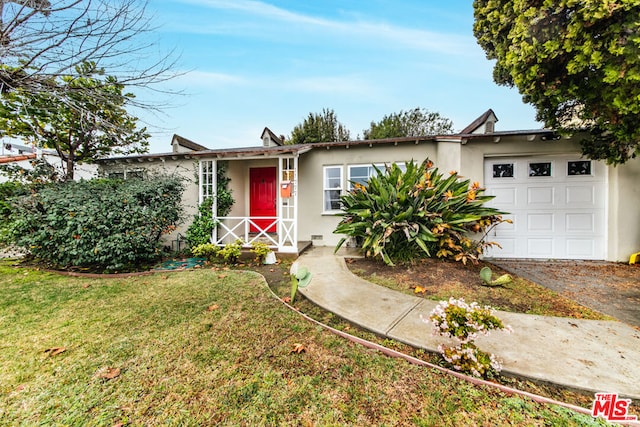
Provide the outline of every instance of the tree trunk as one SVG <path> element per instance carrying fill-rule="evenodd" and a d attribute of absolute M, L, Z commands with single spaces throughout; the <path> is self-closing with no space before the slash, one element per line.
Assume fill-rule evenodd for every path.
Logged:
<path fill-rule="evenodd" d="M 66 160 L 66 166 L 65 181 L 73 181 L 74 179 L 74 169 L 75 157 L 73 153 L 69 153 Z"/>

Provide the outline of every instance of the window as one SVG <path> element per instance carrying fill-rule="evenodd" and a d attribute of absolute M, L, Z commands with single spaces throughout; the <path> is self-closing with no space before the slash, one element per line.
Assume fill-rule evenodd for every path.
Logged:
<path fill-rule="evenodd" d="M 142 170 L 129 170 L 131 171 L 126 171 L 126 179 L 128 180 L 133 179 L 137 179 L 141 180 L 144 179 L 144 171 Z"/>
<path fill-rule="evenodd" d="M 591 161 L 568 161 L 568 176 L 587 175 L 591 175 Z"/>
<path fill-rule="evenodd" d="M 202 160 L 201 163 L 201 178 L 200 183 L 201 187 L 202 201 L 207 198 L 213 197 L 215 193 L 214 184 L 215 174 L 214 161 L 208 160 Z"/>
<path fill-rule="evenodd" d="M 542 162 L 540 163 L 529 163 L 529 177 L 546 177 L 551 176 L 551 162 Z"/>
<path fill-rule="evenodd" d="M 376 175 L 376 167 L 384 173 L 386 166 L 385 164 L 375 164 L 375 168 L 373 165 L 369 164 L 370 165 L 350 165 L 348 168 L 348 178 L 349 184 L 348 186 L 349 190 L 353 188 L 354 183 L 358 183 L 366 186 L 368 179 Z M 402 162 L 397 162 L 396 164 L 404 173 L 406 170 L 406 164 Z"/>
<path fill-rule="evenodd" d="M 123 170 L 122 172 L 109 172 L 108 174 L 108 178 L 111 179 L 120 179 L 124 180 L 125 179 L 125 175 Z"/>
<path fill-rule="evenodd" d="M 359 183 L 365 186 L 369 178 L 375 174 L 375 168 L 371 165 L 362 165 L 360 166 L 349 166 L 349 173 L 348 177 L 349 183 L 349 189 L 351 189 L 354 183 Z M 379 168 L 383 168 L 385 166 L 379 165 L 375 165 Z"/>
<path fill-rule="evenodd" d="M 508 178 L 514 177 L 514 163 L 504 163 L 502 164 L 494 164 L 492 168 L 493 174 L 493 178 L 505 178 L 510 177 Z"/>
<path fill-rule="evenodd" d="M 342 192 L 342 166 L 325 166 L 324 169 L 323 194 L 324 211 L 326 212 L 337 211 L 341 209 L 340 197 Z"/>

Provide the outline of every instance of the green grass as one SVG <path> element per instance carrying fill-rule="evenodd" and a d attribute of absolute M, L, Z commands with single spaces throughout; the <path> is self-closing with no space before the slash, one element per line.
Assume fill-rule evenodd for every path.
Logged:
<path fill-rule="evenodd" d="M 559 407 L 543 405 L 481 387 L 362 348 L 325 331 L 304 320 L 272 297 L 261 276 L 249 272 L 202 270 L 119 279 L 84 279 L 11 266 L 6 260 L 0 263 L 0 426 L 63 425 L 68 426 L 159 425 L 583 425 L 594 420 Z M 120 375 L 110 380 L 99 376 L 108 368 L 120 368 Z M 67 351 L 51 357 L 44 350 L 55 347 L 64 347 Z M 291 351 L 298 342 L 307 350 L 299 354 Z"/>

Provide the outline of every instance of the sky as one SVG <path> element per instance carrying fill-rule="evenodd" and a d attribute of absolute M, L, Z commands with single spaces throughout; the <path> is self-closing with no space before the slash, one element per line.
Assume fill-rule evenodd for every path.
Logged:
<path fill-rule="evenodd" d="M 171 106 L 160 115 L 144 113 L 138 115 L 152 130 L 150 153 L 170 151 L 171 136 L 175 133 L 212 149 L 261 145 L 260 135 L 266 126 L 276 134 L 286 136 L 311 113 L 320 113 L 325 108 L 334 110 L 339 121 L 350 130 L 352 139 L 362 135 L 372 121 L 379 121 L 386 115 L 419 107 L 437 112 L 453 121 L 455 130 L 459 131 L 491 107 L 498 117 L 496 131 L 538 129 L 543 125 L 535 121 L 534 108 L 523 103 L 516 89 L 496 85 L 492 79 L 493 62 L 488 60 L 473 36 L 473 9 L 471 0 L 434 1 L 414 0 L 324 0 L 320 1 L 250 0 L 152 0 L 147 11 L 154 15 L 156 46 L 159 52 L 174 50 L 178 54 L 176 70 L 184 74 L 166 83 L 166 89 L 183 93 L 170 99 Z"/>

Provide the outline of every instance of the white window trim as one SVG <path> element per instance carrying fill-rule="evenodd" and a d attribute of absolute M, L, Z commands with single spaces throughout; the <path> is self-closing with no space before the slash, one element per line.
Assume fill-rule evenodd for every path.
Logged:
<path fill-rule="evenodd" d="M 322 186 L 323 190 L 322 195 L 322 210 L 323 214 L 336 214 L 342 211 L 339 209 L 327 209 L 327 192 L 339 190 L 342 195 L 344 191 L 344 169 L 342 165 L 327 165 L 323 167 L 323 175 Z M 340 187 L 327 188 L 327 183 L 328 177 L 326 172 L 331 169 L 338 169 L 340 173 Z"/>

